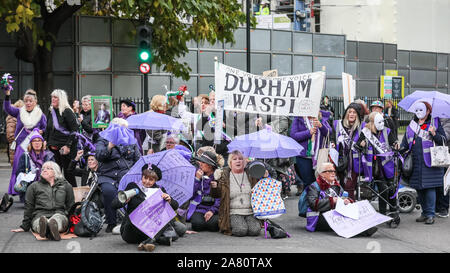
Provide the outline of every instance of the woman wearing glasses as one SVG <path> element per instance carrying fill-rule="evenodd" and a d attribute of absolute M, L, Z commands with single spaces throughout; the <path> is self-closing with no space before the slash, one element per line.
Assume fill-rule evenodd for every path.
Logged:
<path fill-rule="evenodd" d="M 330 231 L 332 230 L 323 216 L 323 213 L 327 212 L 335 208 L 339 198 L 342 198 L 344 190 L 336 179 L 336 172 L 332 163 L 323 163 L 317 168 L 319 175 L 315 183 L 312 184 L 308 189 L 306 197 L 308 203 L 307 218 L 307 224 L 306 229 L 311 232 L 318 231 Z M 370 236 L 378 230 L 375 226 L 359 234 L 365 236 Z M 353 200 L 349 198 L 343 198 L 346 205 L 353 202 Z"/>

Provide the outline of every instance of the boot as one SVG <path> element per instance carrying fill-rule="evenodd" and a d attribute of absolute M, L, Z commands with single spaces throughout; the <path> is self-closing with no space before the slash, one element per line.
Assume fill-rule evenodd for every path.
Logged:
<path fill-rule="evenodd" d="M 302 184 L 298 185 L 297 186 L 297 191 L 296 196 L 300 196 L 304 189 L 304 185 Z"/>

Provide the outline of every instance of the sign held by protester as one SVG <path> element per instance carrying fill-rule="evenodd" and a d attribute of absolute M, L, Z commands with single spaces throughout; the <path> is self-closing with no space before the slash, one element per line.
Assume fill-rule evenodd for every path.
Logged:
<path fill-rule="evenodd" d="M 224 100 L 224 104 L 225 110 L 237 111 L 267 115 L 298 116 L 308 116 L 317 117 L 320 109 L 320 102 L 322 95 L 325 82 L 325 72 L 318 72 L 277 77 L 267 77 L 251 74 L 241 70 L 216 62 L 215 65 L 215 75 L 216 101 Z"/>
<path fill-rule="evenodd" d="M 151 196 L 147 196 L 146 200 L 139 205 L 129 216 L 131 222 L 140 230 L 144 233 L 151 238 L 154 238 L 157 233 L 170 221 L 176 216 L 176 214 L 168 202 L 162 199 L 163 192 L 158 188 Z"/>
<path fill-rule="evenodd" d="M 106 128 L 110 125 L 109 124 L 112 119 L 112 97 L 110 96 L 92 96 L 91 98 L 92 120 L 92 127 L 95 128 Z"/>
<path fill-rule="evenodd" d="M 342 81 L 344 108 L 345 109 L 347 108 L 349 104 L 353 102 L 356 95 L 356 83 L 352 75 L 346 73 L 342 73 Z"/>
<path fill-rule="evenodd" d="M 392 218 L 381 214 L 376 212 L 368 200 L 359 201 L 353 204 L 358 205 L 359 211 L 359 219 L 353 219 L 339 214 L 336 210 L 332 210 L 325 213 L 323 215 L 330 227 L 340 236 L 346 238 L 350 238 L 360 233 L 373 227 L 388 221 L 392 220 Z"/>

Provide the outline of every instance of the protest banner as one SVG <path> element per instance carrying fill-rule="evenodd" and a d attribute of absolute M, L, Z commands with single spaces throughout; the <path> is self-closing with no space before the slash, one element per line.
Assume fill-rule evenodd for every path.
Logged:
<path fill-rule="evenodd" d="M 92 96 L 91 98 L 92 120 L 92 127 L 95 128 L 106 128 L 110 125 L 109 124 L 112 119 L 111 108 L 112 110 L 112 97 L 110 96 Z"/>
<path fill-rule="evenodd" d="M 251 74 L 241 70 L 216 62 L 215 65 L 215 77 L 216 101 L 224 100 L 224 106 L 225 110 L 237 111 L 251 113 L 266 115 L 299 116 L 308 116 L 317 117 L 320 109 L 320 101 L 322 96 L 325 80 L 325 72 L 318 72 L 278 77 L 267 77 Z"/>
<path fill-rule="evenodd" d="M 177 215 L 167 201 L 163 200 L 161 196 L 164 193 L 159 189 L 149 196 L 147 196 L 146 200 L 139 205 L 129 216 L 131 222 L 140 230 L 148 236 L 152 238 L 170 221 Z"/>
<path fill-rule="evenodd" d="M 347 108 L 349 104 L 353 102 L 356 95 L 356 85 L 355 80 L 354 80 L 352 75 L 346 73 L 342 73 L 342 83 L 344 103 L 344 109 L 346 109 Z"/>
<path fill-rule="evenodd" d="M 343 216 L 334 210 L 329 211 L 323 214 L 324 217 L 331 228 L 340 236 L 346 238 L 350 238 L 368 229 L 388 221 L 392 220 L 392 218 L 381 214 L 376 212 L 368 200 L 363 200 L 355 203 L 359 209 L 359 218 L 358 220 Z"/>

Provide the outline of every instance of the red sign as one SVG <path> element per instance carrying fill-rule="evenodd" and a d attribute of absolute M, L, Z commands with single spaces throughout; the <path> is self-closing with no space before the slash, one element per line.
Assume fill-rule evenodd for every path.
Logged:
<path fill-rule="evenodd" d="M 147 63 L 142 63 L 139 68 L 141 73 L 144 73 L 145 74 L 149 72 L 151 68 L 151 66 Z"/>

